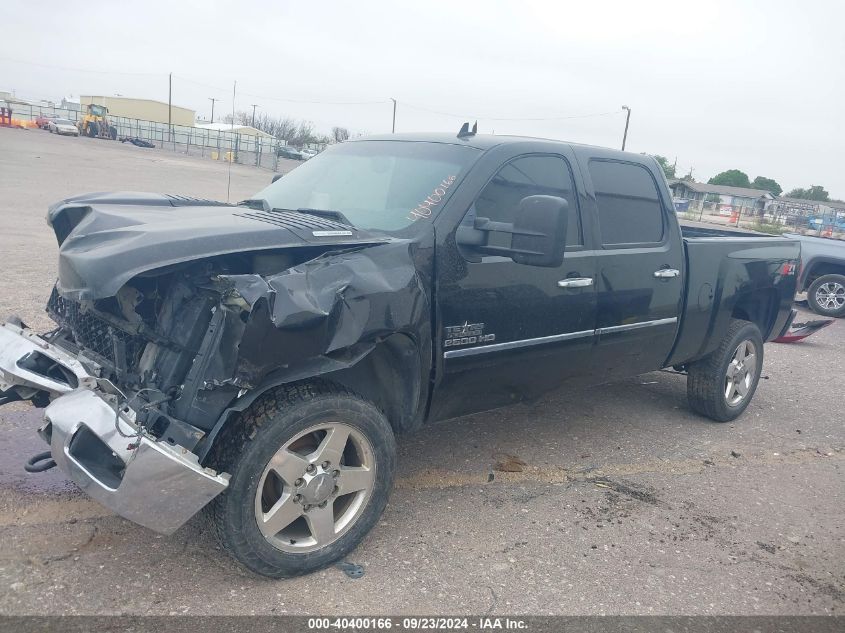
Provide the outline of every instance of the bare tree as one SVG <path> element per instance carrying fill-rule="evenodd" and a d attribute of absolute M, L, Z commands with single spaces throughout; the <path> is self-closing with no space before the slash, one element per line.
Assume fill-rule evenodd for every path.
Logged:
<path fill-rule="evenodd" d="M 225 115 L 222 119 L 224 123 L 248 126 L 252 126 L 281 140 L 290 145 L 301 146 L 311 143 L 328 141 L 327 137 L 315 133 L 313 121 L 297 120 L 290 117 L 275 118 L 265 113 L 257 114 L 253 125 L 252 113 L 247 111 L 237 111 L 233 118 L 232 114 Z M 336 129 L 345 130 L 345 128 L 333 128 Z"/>
<path fill-rule="evenodd" d="M 338 126 L 332 128 L 331 132 L 333 140 L 337 143 L 343 142 L 349 139 L 350 133 L 348 129 L 344 127 L 336 127 Z"/>
<path fill-rule="evenodd" d="M 314 123 L 309 121 L 300 121 L 297 126 L 296 133 L 293 140 L 293 144 L 300 147 L 312 142 L 315 136 L 314 133 Z"/>

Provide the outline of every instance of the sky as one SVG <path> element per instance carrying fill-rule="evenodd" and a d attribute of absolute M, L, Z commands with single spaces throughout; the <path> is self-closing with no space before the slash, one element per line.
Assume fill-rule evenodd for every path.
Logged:
<path fill-rule="evenodd" d="M 392 0 L 325 1 L 103 1 L 69 2 L 4 0 L 0 5 L 0 89 L 24 98 L 60 100 L 64 95 L 115 94 L 168 101 L 168 74 L 173 73 L 173 102 L 208 118 L 215 97 L 215 120 L 231 109 L 235 81 L 235 108 L 312 121 L 321 133 L 342 125 L 358 135 L 391 131 L 393 98 L 397 100 L 396 132 L 457 131 L 464 121 L 478 121 L 479 132 L 536 136 L 610 147 L 621 146 L 627 104 L 632 112 L 626 150 L 667 156 L 682 176 L 690 171 L 698 182 L 731 168 L 776 179 L 785 190 L 822 184 L 834 198 L 845 199 L 845 174 L 840 157 L 845 146 L 845 37 L 845 3 L 834 0 L 668 2 L 591 0 L 587 2 Z"/>

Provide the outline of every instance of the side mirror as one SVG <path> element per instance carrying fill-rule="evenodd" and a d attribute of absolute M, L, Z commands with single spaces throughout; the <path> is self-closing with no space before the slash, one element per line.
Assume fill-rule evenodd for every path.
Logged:
<path fill-rule="evenodd" d="M 568 220 L 568 203 L 564 198 L 542 195 L 535 195 L 522 198 L 515 221 L 511 246 L 513 260 L 517 263 L 545 267 L 555 267 L 562 265 Z"/>
<path fill-rule="evenodd" d="M 456 234 L 456 239 L 459 245 L 470 252 L 470 261 L 480 261 L 480 256 L 472 257 L 472 254 L 486 254 L 510 257 L 514 262 L 532 266 L 547 267 L 555 267 L 561 265 L 565 246 L 568 217 L 568 202 L 560 197 L 541 195 L 527 196 L 521 200 L 513 223 L 498 222 L 475 216 L 473 211 L 466 217 Z M 489 235 L 492 231 L 511 234 L 510 247 L 489 245 Z"/>
<path fill-rule="evenodd" d="M 271 180 L 271 184 L 274 183 L 283 177 L 283 174 L 275 174 L 272 178 Z"/>

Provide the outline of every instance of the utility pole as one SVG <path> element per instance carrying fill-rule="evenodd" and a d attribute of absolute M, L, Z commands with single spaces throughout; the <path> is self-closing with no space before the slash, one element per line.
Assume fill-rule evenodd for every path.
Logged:
<path fill-rule="evenodd" d="M 169 75 L 169 81 L 168 104 L 168 140 L 172 140 L 172 71 Z"/>
<path fill-rule="evenodd" d="M 251 104 L 252 108 L 253 106 L 252 121 L 251 125 L 254 129 L 255 125 L 255 114 L 257 106 L 257 104 Z"/>
<path fill-rule="evenodd" d="M 392 129 L 392 133 L 395 133 L 395 129 L 396 113 L 397 102 L 395 98 L 390 98 L 393 103 L 393 114 Z"/>
<path fill-rule="evenodd" d="M 626 150 L 625 149 L 628 130 L 631 113 L 631 109 L 627 106 L 623 105 L 622 108 L 627 111 L 625 127 L 622 144 L 622 151 Z"/>
<path fill-rule="evenodd" d="M 219 99 L 213 98 L 209 98 L 210 101 L 211 99 L 212 104 L 211 115 L 211 119 L 210 123 L 212 123 L 213 125 L 214 119 L 214 106 L 215 102 Z"/>

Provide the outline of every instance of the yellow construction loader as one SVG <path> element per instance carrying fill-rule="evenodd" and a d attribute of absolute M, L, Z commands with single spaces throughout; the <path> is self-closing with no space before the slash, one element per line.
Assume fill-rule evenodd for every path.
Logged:
<path fill-rule="evenodd" d="M 108 108 L 101 105 L 91 104 L 87 104 L 86 112 L 78 122 L 77 126 L 81 135 L 92 137 L 116 140 L 117 136 L 117 131 L 116 127 L 110 125 L 108 119 Z"/>

